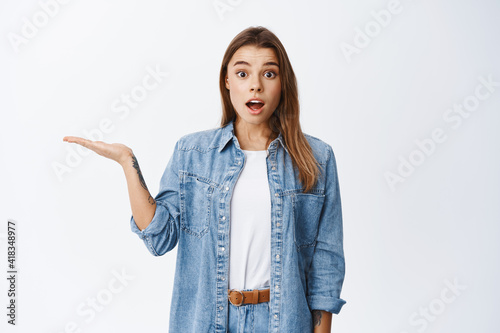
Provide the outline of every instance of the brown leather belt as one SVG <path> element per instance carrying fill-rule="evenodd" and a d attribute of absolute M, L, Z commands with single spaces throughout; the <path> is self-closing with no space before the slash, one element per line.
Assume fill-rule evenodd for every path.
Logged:
<path fill-rule="evenodd" d="M 243 304 L 255 304 L 270 301 L 270 289 L 256 289 L 248 291 L 242 291 L 234 289 L 228 289 L 228 298 L 231 304 L 236 306 L 240 306 Z"/>

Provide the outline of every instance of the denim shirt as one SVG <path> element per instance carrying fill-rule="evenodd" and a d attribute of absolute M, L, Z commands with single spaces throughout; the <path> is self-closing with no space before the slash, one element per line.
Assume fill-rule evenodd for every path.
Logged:
<path fill-rule="evenodd" d="M 150 253 L 155 256 L 163 255 L 178 245 L 173 291 L 171 303 L 169 332 L 226 332 L 228 317 L 228 291 L 230 204 L 232 192 L 245 163 L 245 157 L 233 130 L 234 123 L 230 122 L 226 126 L 184 135 L 176 142 L 174 151 L 161 178 L 159 192 L 156 196 L 156 210 L 151 222 L 143 231 L 139 230 L 132 215 L 130 222 L 131 228 L 143 241 Z M 271 263 L 269 332 L 298 333 L 313 332 L 312 310 L 323 310 L 338 314 L 345 302 L 340 296 L 345 272 L 341 202 L 335 157 L 330 145 L 315 137 L 304 134 L 309 143 L 318 162 L 323 170 L 315 187 L 308 194 L 302 193 L 298 170 L 293 167 L 291 158 L 280 133 L 267 149 L 267 172 L 271 197 Z"/>

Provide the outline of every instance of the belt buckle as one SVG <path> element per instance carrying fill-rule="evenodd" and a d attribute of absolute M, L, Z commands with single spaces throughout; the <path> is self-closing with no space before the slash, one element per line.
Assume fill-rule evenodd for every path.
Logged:
<path fill-rule="evenodd" d="M 229 295 L 229 300 L 231 304 L 234 304 L 233 305 L 238 307 L 242 305 L 244 300 L 244 296 L 242 292 L 240 290 L 232 289 L 231 288 L 230 293 L 234 291 L 239 293 L 241 296 L 241 303 L 237 304 L 233 303 L 232 301 L 230 296 Z"/>

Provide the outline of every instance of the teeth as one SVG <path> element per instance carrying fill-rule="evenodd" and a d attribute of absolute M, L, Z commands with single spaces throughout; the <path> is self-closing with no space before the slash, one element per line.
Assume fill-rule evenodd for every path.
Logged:
<path fill-rule="evenodd" d="M 250 100 L 249 103 L 263 103 L 257 100 Z"/>

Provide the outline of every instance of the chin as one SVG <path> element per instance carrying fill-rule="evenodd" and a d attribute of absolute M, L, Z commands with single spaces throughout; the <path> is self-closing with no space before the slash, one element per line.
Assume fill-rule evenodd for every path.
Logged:
<path fill-rule="evenodd" d="M 265 111 L 257 115 L 253 115 L 249 114 L 245 109 L 243 112 L 244 116 L 242 116 L 242 112 L 240 111 L 236 112 L 237 114 L 237 118 L 240 118 L 241 121 L 244 121 L 253 124 L 260 124 L 268 121 L 272 114 L 269 114 L 265 112 Z"/>

